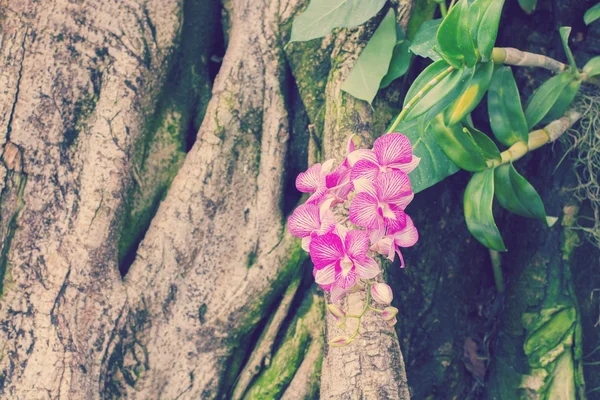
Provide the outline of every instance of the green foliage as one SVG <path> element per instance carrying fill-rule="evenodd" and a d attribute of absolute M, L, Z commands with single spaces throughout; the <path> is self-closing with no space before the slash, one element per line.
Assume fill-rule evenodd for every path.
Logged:
<path fill-rule="evenodd" d="M 557 103 L 562 93 L 569 84 L 573 82 L 573 75 L 568 72 L 564 72 L 543 83 L 535 92 L 528 101 L 525 113 L 528 126 L 530 129 L 545 118 Z M 558 105 L 563 109 L 564 101 Z M 565 104 L 563 111 L 569 105 Z M 558 108 L 552 113 L 556 114 Z"/>
<path fill-rule="evenodd" d="M 462 71 L 458 70 L 454 70 L 438 82 L 437 77 L 450 66 L 443 60 L 439 60 L 427 67 L 415 80 L 408 91 L 405 98 L 404 107 L 406 107 L 409 101 L 418 95 L 418 93 L 432 86 L 432 89 L 422 95 L 408 112 L 405 117 L 406 122 L 425 113 L 438 104 L 439 100 L 445 98 L 461 81 Z"/>
<path fill-rule="evenodd" d="M 435 19 L 433 20 L 425 21 L 416 33 L 411 45 L 410 50 L 415 54 L 424 58 L 429 58 L 435 61 L 442 59 L 435 50 L 436 42 L 437 44 L 436 34 L 443 19 Z"/>
<path fill-rule="evenodd" d="M 451 160 L 459 167 L 468 171 L 483 171 L 487 166 L 486 161 L 481 150 L 471 135 L 468 131 L 463 131 L 462 125 L 458 124 L 450 126 L 445 125 L 441 113 L 431 121 L 431 123 L 429 127 L 437 143 L 448 157 Z"/>
<path fill-rule="evenodd" d="M 447 108 L 444 114 L 444 120 L 446 125 L 453 125 L 463 120 L 480 102 L 490 85 L 494 70 L 494 64 L 491 62 L 477 64 L 473 77 L 470 80 L 467 87 L 454 102 L 451 106 Z"/>
<path fill-rule="evenodd" d="M 568 40 L 571 32 L 571 27 L 561 27 L 559 30 L 560 35 L 563 47 L 570 65 L 572 71 L 577 77 L 578 71 L 574 57 L 570 48 L 568 44 Z"/>
<path fill-rule="evenodd" d="M 387 74 L 390 63 L 396 42 L 396 30 L 395 13 L 391 8 L 385 17 L 362 52 L 350 74 L 343 84 L 341 89 L 355 97 L 371 103 L 376 95 L 382 80 Z"/>
<path fill-rule="evenodd" d="M 592 76 L 600 75 L 600 56 L 596 56 L 589 60 L 583 68 L 583 72 L 589 77 L 594 77 Z"/>
<path fill-rule="evenodd" d="M 557 220 L 555 218 L 547 217 L 543 203 L 539 195 L 535 189 L 524 177 L 519 174 L 511 163 L 500 166 L 495 169 L 495 189 L 496 197 L 501 205 L 506 209 L 518 215 L 529 218 L 539 219 L 550 226 Z"/>
<path fill-rule="evenodd" d="M 464 196 L 464 213 L 468 229 L 474 237 L 488 248 L 499 251 L 507 251 L 494 220 L 492 210 L 492 206 L 494 195 L 494 170 L 488 169 L 483 171 L 475 173 L 468 184 Z"/>
<path fill-rule="evenodd" d="M 488 135 L 478 130 L 472 126 L 468 126 L 468 128 L 463 128 L 463 130 L 470 134 L 482 153 L 485 160 L 492 160 L 501 161 L 501 154 L 496 144 L 492 141 Z"/>
<path fill-rule="evenodd" d="M 477 62 L 477 55 L 475 51 L 475 46 L 470 31 L 470 13 L 468 0 L 460 0 L 450 11 L 439 27 L 437 34 L 437 40 L 442 56 L 448 63 L 456 68 L 460 68 L 464 64 L 472 68 Z"/>
<path fill-rule="evenodd" d="M 519 0 L 519 4 L 522 9 L 528 14 L 532 14 L 535 10 L 537 4 L 537 0 Z"/>
<path fill-rule="evenodd" d="M 588 25 L 597 20 L 600 18 L 600 3 L 598 3 L 587 10 L 584 16 L 584 20 L 586 25 Z"/>
<path fill-rule="evenodd" d="M 447 157 L 434 138 L 430 129 L 426 130 L 419 129 L 419 124 L 417 119 L 408 123 L 404 123 L 398 126 L 398 130 L 408 137 L 412 145 L 413 153 L 421 159 L 418 167 L 409 174 L 412 186 L 414 192 L 417 193 L 441 181 L 447 177 L 457 172 L 460 169 Z"/>
<path fill-rule="evenodd" d="M 347 28 L 360 25 L 371 18 L 380 11 L 386 2 L 386 0 L 372 0 L 368 1 L 358 0 L 311 0 L 306 10 L 295 18 L 292 27 L 290 42 L 305 41 L 325 36 L 334 28 L 343 27 Z"/>
<path fill-rule="evenodd" d="M 497 36 L 502 9 L 504 4 L 504 0 L 475 0 L 470 7 L 471 33 L 477 49 L 482 60 L 486 61 L 490 60 L 492 52 Z"/>
<path fill-rule="evenodd" d="M 387 73 L 381 81 L 380 88 L 384 88 L 388 86 L 396 79 L 404 75 L 408 70 L 412 57 L 411 53 L 409 49 L 411 44 L 406 37 L 404 32 L 400 26 L 396 24 L 396 41 Z"/>
<path fill-rule="evenodd" d="M 527 142 L 528 134 L 528 129 L 527 122 L 524 115 L 518 90 L 512 71 L 510 67 L 500 67 L 494 73 L 488 94 L 488 112 L 492 130 L 496 138 L 504 145 L 509 146 L 519 141 Z"/>

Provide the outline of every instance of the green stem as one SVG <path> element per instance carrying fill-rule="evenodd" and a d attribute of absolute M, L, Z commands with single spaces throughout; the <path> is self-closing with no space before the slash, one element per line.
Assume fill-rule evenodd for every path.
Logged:
<path fill-rule="evenodd" d="M 442 18 L 445 18 L 447 14 L 448 10 L 447 6 L 446 5 L 446 0 L 443 0 L 439 2 L 440 13 L 441 13 Z"/>
<path fill-rule="evenodd" d="M 410 110 L 422 97 L 434 87 L 442 80 L 454 70 L 454 67 L 450 66 L 436 76 L 429 82 L 406 104 L 393 123 L 386 133 L 387 134 L 392 133 Z"/>
<path fill-rule="evenodd" d="M 356 317 L 358 319 L 355 331 L 351 337 L 349 338 L 349 342 L 353 341 L 356 337 L 358 334 L 361 322 L 361 320 L 365 313 L 370 307 L 371 294 L 370 285 L 369 283 L 366 292 L 366 298 L 365 305 L 363 309 L 360 314 Z"/>
<path fill-rule="evenodd" d="M 505 288 L 504 284 L 503 275 L 501 267 L 501 260 L 499 252 L 490 249 L 489 251 L 491 260 L 494 278 L 495 283 L 498 293 L 503 293 Z"/>

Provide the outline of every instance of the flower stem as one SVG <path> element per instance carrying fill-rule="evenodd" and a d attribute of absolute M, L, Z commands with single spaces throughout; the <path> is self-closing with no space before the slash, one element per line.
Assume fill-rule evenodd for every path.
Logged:
<path fill-rule="evenodd" d="M 454 70 L 454 67 L 450 66 L 436 76 L 429 82 L 406 104 L 393 123 L 386 133 L 387 134 L 392 133 L 410 110 L 422 97 L 434 87 L 442 80 Z"/>
<path fill-rule="evenodd" d="M 499 293 L 503 293 L 505 288 L 504 284 L 503 275 L 501 267 L 501 257 L 498 251 L 493 250 L 489 250 L 491 260 L 494 278 L 496 288 Z"/>
<path fill-rule="evenodd" d="M 361 320 L 367 310 L 370 308 L 371 292 L 370 288 L 371 284 L 372 283 L 368 282 L 366 293 L 366 297 L 365 304 L 361 313 L 357 316 L 354 317 L 357 318 L 357 323 L 355 331 L 351 337 L 349 339 L 350 342 L 354 340 L 358 334 L 361 323 Z"/>

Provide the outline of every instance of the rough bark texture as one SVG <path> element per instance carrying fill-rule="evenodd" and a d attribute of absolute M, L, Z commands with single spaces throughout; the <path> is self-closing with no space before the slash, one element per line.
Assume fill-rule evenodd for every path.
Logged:
<path fill-rule="evenodd" d="M 178 1 L 69 2 L 57 0 L 43 3 L 33 1 L 1 2 L 2 19 L 0 46 L 0 123 L 4 165 L 2 198 L 2 269 L 5 275 L 0 316 L 2 349 L 0 390 L 4 398 L 92 398 L 98 396 L 101 366 L 106 355 L 105 350 L 124 300 L 124 293 L 117 265 L 119 213 L 123 205 L 122 191 L 131 181 L 131 155 L 165 76 L 181 25 L 181 7 Z"/>

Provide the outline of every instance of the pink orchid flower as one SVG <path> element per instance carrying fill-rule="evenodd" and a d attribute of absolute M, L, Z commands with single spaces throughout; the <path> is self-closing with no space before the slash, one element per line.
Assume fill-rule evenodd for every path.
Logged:
<path fill-rule="evenodd" d="M 372 182 L 382 173 L 388 172 L 394 170 L 403 172 L 407 174 L 416 168 L 420 160 L 420 158 L 413 155 L 411 145 L 409 140 L 406 136 L 399 133 L 390 133 L 382 136 L 375 140 L 372 150 L 361 149 L 350 153 L 347 158 L 349 164 L 352 168 L 351 177 L 351 181 L 361 178 L 365 178 Z"/>
<path fill-rule="evenodd" d="M 406 214 L 406 226 L 396 231 L 392 230 L 387 231 L 387 235 L 377 240 L 371 248 L 371 250 L 387 257 L 389 260 L 394 261 L 395 255 L 397 252 L 403 269 L 405 265 L 403 257 L 398 247 L 404 248 L 413 246 L 418 241 L 419 237 L 418 232 L 411 218 Z"/>
<path fill-rule="evenodd" d="M 331 159 L 324 162 L 323 164 L 319 163 L 313 165 L 306 171 L 299 174 L 296 180 L 296 187 L 300 192 L 307 193 L 313 193 L 306 202 L 309 203 L 313 203 L 319 201 L 323 195 L 327 192 L 327 185 L 326 178 L 333 166 L 335 160 Z"/>
<path fill-rule="evenodd" d="M 379 236 L 383 236 L 386 229 L 397 231 L 405 227 L 406 223 L 406 216 L 403 210 L 414 197 L 409 179 L 405 173 L 395 170 L 387 173 L 381 174 L 372 185 L 366 178 L 357 179 L 354 183 L 357 194 L 350 205 L 349 216 L 350 221 L 356 225 L 364 227 L 371 231 L 379 232 Z M 376 242 L 377 235 L 372 239 Z"/>
<path fill-rule="evenodd" d="M 297 207 L 289 218 L 288 223 L 288 228 L 291 234 L 296 237 L 302 238 L 302 248 L 308 253 L 311 239 L 319 235 L 323 235 L 331 231 L 335 228 L 336 220 L 334 214 L 329 208 L 329 203 L 325 203 L 320 207 L 315 204 L 307 203 Z"/>
<path fill-rule="evenodd" d="M 315 268 L 315 281 L 325 289 L 332 291 L 336 288 L 344 290 L 350 289 L 355 285 L 357 278 L 368 279 L 375 277 L 381 272 L 378 264 L 371 258 L 367 256 L 369 245 L 369 237 L 364 231 L 353 230 L 346 233 L 342 232 L 342 237 L 333 232 L 313 238 L 310 244 L 310 255 Z"/>

